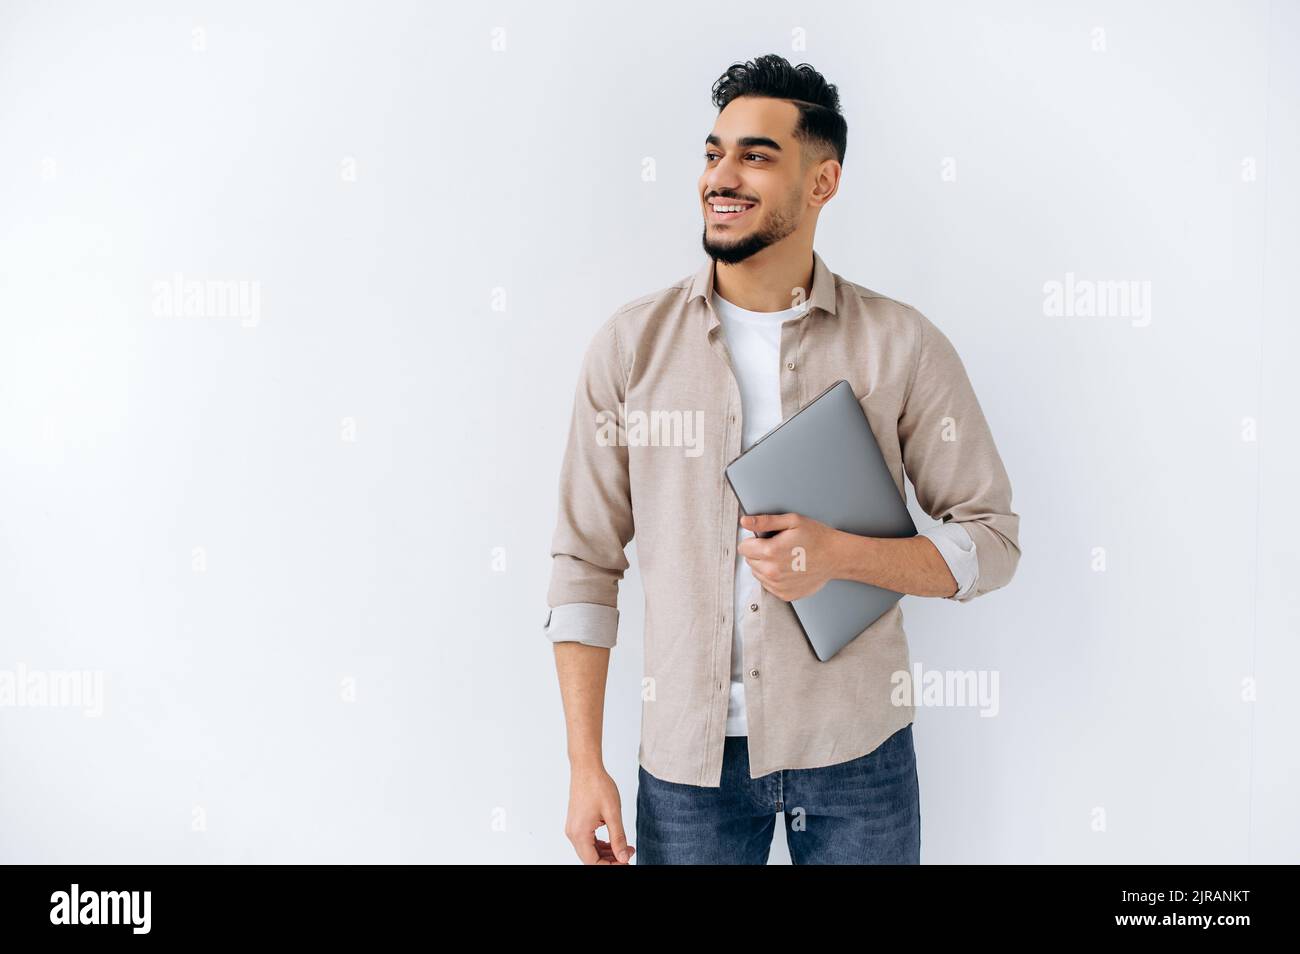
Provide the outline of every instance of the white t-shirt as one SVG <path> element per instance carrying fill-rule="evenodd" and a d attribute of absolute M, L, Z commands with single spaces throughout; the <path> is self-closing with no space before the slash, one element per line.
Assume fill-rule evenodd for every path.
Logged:
<path fill-rule="evenodd" d="M 780 345 L 782 324 L 803 314 L 803 305 L 776 312 L 756 312 L 743 309 L 722 298 L 715 291 L 711 302 L 719 317 L 741 397 L 742 411 L 742 452 L 783 421 L 780 391 Z M 747 734 L 743 669 L 743 648 L 740 624 L 748 604 L 754 601 L 753 589 L 759 586 L 742 554 L 736 552 L 730 696 L 726 728 L 727 736 Z M 964 528 L 955 524 L 943 524 L 920 533 L 931 537 L 958 582 L 958 595 L 964 595 L 978 575 L 973 542 Z M 754 535 L 737 525 L 737 543 Z"/>

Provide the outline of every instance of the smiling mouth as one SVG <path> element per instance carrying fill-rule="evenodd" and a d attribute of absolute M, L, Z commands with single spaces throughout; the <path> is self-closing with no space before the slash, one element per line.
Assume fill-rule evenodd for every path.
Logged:
<path fill-rule="evenodd" d="M 756 204 L 736 200 L 710 199 L 707 204 L 709 208 L 709 218 L 716 223 L 732 222 L 741 218 L 754 208 Z"/>

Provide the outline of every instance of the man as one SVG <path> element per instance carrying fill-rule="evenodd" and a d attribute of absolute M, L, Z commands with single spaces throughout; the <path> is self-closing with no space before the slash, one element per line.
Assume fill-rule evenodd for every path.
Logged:
<path fill-rule="evenodd" d="M 1007 475 L 961 361 L 945 334 L 916 310 L 834 275 L 813 248 L 818 215 L 837 192 L 848 134 L 835 87 L 809 66 L 771 55 L 729 68 L 713 87 L 719 113 L 707 143 L 699 186 L 707 261 L 694 275 L 619 308 L 592 339 L 583 362 L 563 464 L 545 633 L 553 643 L 567 726 L 572 781 L 566 832 L 584 863 L 672 863 L 765 863 L 779 812 L 794 863 L 919 863 L 919 793 L 911 730 L 914 706 L 893 677 L 910 669 L 899 603 L 825 663 L 817 660 L 789 604 L 835 579 L 857 580 L 907 594 L 967 601 L 1007 584 L 1019 561 L 1018 526 Z M 941 524 L 912 538 L 884 539 L 849 534 L 794 513 L 742 518 L 722 468 L 756 440 L 840 377 L 852 383 L 900 491 L 911 477 L 919 505 Z M 645 592 L 645 655 L 635 850 L 625 838 L 618 789 L 604 768 L 601 743 L 604 685 L 618 620 L 617 595 L 634 529 Z"/>

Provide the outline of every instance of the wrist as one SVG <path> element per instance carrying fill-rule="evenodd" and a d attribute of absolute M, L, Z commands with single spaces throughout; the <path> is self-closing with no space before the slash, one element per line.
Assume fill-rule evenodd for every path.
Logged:
<path fill-rule="evenodd" d="M 832 547 L 834 570 L 834 578 L 847 580 L 862 581 L 865 566 L 869 558 L 872 538 L 855 534 L 845 531 L 836 530 L 836 536 Z"/>
<path fill-rule="evenodd" d="M 602 753 L 598 751 L 596 752 L 570 753 L 569 757 L 571 772 L 575 774 L 581 774 L 605 771 Z"/>

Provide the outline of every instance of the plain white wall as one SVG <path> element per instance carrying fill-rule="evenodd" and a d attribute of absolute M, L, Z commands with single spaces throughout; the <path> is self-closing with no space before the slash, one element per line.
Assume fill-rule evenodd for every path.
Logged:
<path fill-rule="evenodd" d="M 967 366 L 1012 479 L 1024 557 L 1010 587 L 967 605 L 909 597 L 904 605 L 913 660 L 928 669 L 996 671 L 1000 712 L 922 707 L 916 720 L 925 862 L 1252 862 L 1300 860 L 1297 556 L 1291 506 L 1299 478 L 1296 273 L 1300 252 L 1300 12 L 1293 3 L 843 4 L 418 4 L 31 4 L 0 7 L 0 673 L 102 673 L 102 716 L 75 706 L 0 706 L 0 860 L 9 862 L 574 861 L 562 831 L 568 784 L 562 714 L 543 620 L 559 466 L 581 349 L 618 305 L 681 278 L 701 263 L 697 192 L 712 81 L 732 62 L 772 51 L 814 65 L 840 88 L 851 134 L 841 191 L 823 217 L 817 247 L 834 272 L 920 308 L 950 336 Z M 643 599 L 633 548 L 608 693 L 605 756 L 634 825 Z M 1045 282 L 1082 279 L 1150 283 L 1150 321 L 1045 315 Z M 168 318 L 155 284 L 183 279 L 239 282 L 259 296 L 257 312 Z"/>

